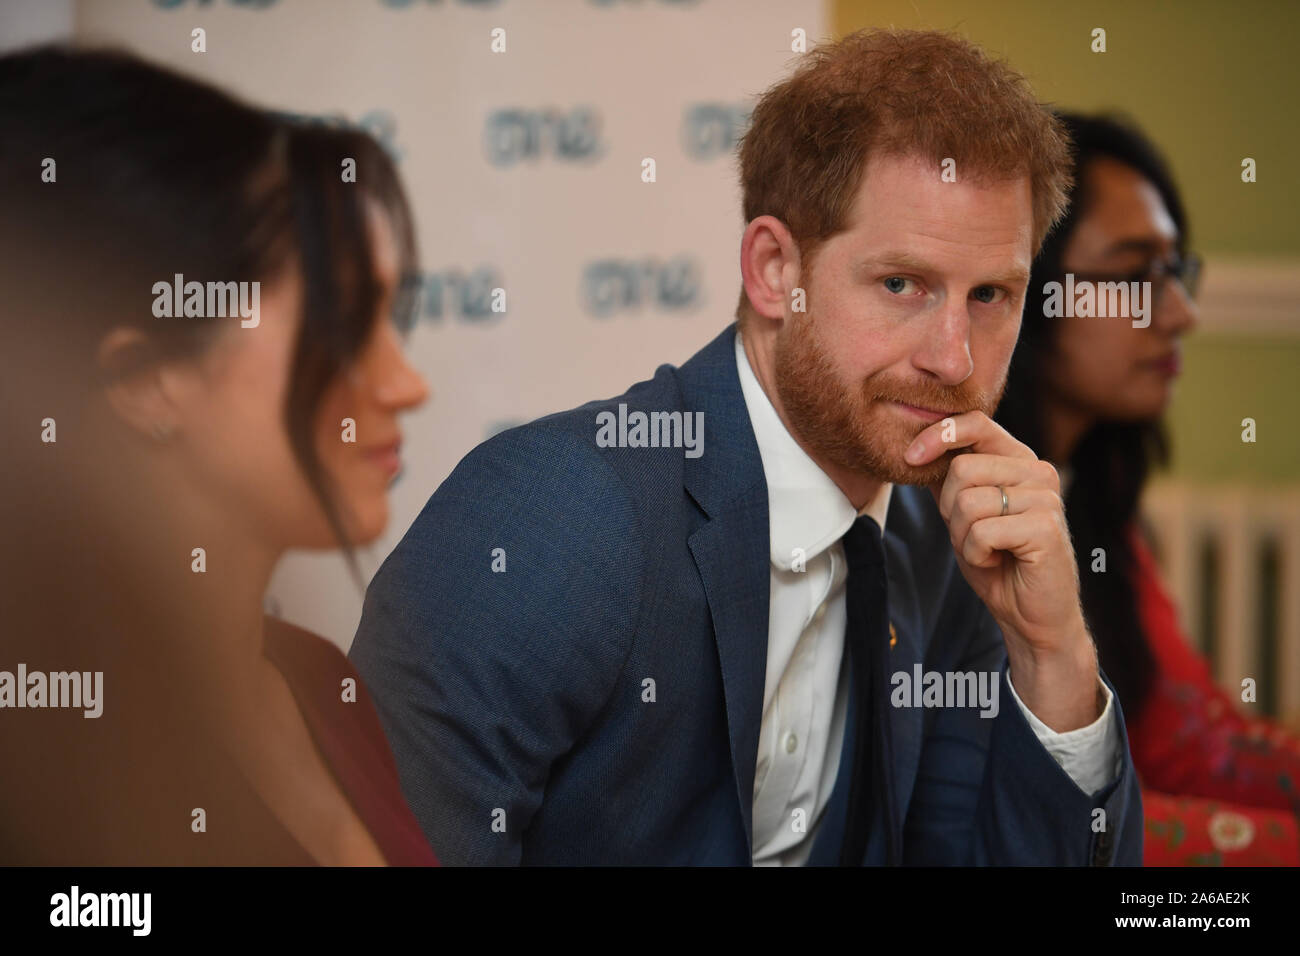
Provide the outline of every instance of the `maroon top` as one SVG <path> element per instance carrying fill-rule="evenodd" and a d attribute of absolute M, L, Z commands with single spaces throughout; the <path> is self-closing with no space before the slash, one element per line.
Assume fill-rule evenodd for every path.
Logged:
<path fill-rule="evenodd" d="M 396 765 L 371 698 L 356 670 L 334 643 L 279 619 L 266 617 L 264 655 L 281 672 L 289 686 L 323 760 L 391 866 L 437 866 L 437 861 L 401 791 Z M 355 683 L 355 701 L 344 700 L 343 680 L 350 677 Z"/>

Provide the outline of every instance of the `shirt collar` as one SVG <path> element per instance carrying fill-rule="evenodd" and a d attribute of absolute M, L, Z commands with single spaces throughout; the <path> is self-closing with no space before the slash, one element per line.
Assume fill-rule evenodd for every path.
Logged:
<path fill-rule="evenodd" d="M 742 392 L 763 464 L 769 500 L 770 555 L 772 564 L 781 570 L 791 570 L 797 548 L 802 549 L 804 561 L 810 560 L 843 537 L 859 515 L 870 515 L 883 530 L 893 485 L 885 481 L 876 496 L 858 511 L 835 483 L 804 451 L 789 433 L 752 370 L 738 329 L 735 339 L 736 360 Z"/>

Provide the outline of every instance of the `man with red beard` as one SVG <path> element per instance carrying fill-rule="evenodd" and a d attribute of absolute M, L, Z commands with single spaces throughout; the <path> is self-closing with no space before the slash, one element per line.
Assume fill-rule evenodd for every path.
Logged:
<path fill-rule="evenodd" d="M 870 31 L 821 47 L 759 101 L 739 154 L 745 214 L 738 321 L 679 369 L 668 365 L 624 394 L 507 431 L 475 449 L 439 489 L 373 581 L 351 656 L 375 694 L 413 808 L 440 859 L 454 863 L 997 864 L 1139 863 L 1141 809 L 1118 702 L 1102 677 L 1080 607 L 1077 574 L 1054 469 L 992 422 L 1017 337 L 1032 258 L 1066 202 L 1067 140 L 1018 75 L 961 39 L 931 32 Z M 680 425 L 701 416 L 704 442 L 684 453 Z"/>

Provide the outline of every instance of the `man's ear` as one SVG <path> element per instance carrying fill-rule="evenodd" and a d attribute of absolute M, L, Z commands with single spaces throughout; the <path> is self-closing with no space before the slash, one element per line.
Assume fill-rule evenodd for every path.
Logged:
<path fill-rule="evenodd" d="M 744 285 L 751 307 L 758 315 L 770 319 L 783 319 L 800 272 L 800 257 L 798 247 L 786 225 L 774 216 L 758 216 L 748 224 L 742 240 L 741 257 L 741 268 Z"/>
<path fill-rule="evenodd" d="M 110 405 L 122 420 L 145 436 L 165 440 L 179 425 L 181 416 L 175 400 L 174 389 L 170 387 L 168 371 L 152 340 L 139 329 L 128 327 L 115 327 L 103 337 L 97 351 L 97 361 L 105 386 L 105 394 Z"/>

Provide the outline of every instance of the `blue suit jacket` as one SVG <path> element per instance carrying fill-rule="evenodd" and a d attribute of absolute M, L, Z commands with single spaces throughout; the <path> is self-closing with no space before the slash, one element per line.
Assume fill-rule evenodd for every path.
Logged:
<path fill-rule="evenodd" d="M 769 589 L 768 499 L 764 473 L 738 379 L 731 326 L 680 368 L 666 365 L 621 396 L 550 416 L 497 435 L 470 452 L 436 492 L 371 583 L 351 657 L 371 689 L 396 757 L 404 791 L 437 855 L 444 863 L 750 864 L 752 855 L 752 798 L 765 679 Z M 889 780 L 872 780 L 879 798 L 891 794 L 894 813 L 877 812 L 863 863 L 884 862 L 887 837 L 896 840 L 906 864 L 1140 864 L 1141 803 L 1127 746 L 1115 782 L 1097 795 L 1082 792 L 1042 746 L 1009 694 L 1001 633 L 957 569 L 945 526 L 927 490 L 898 486 L 892 496 L 885 532 L 890 612 L 897 634 L 890 670 L 1002 671 L 998 715 L 981 719 L 977 708 L 891 708 Z M 619 406 L 648 411 L 704 412 L 703 455 L 687 458 L 682 448 L 607 448 L 597 446 L 597 414 Z M 848 769 L 840 773 L 809 862 L 837 863 L 847 801 Z"/>

